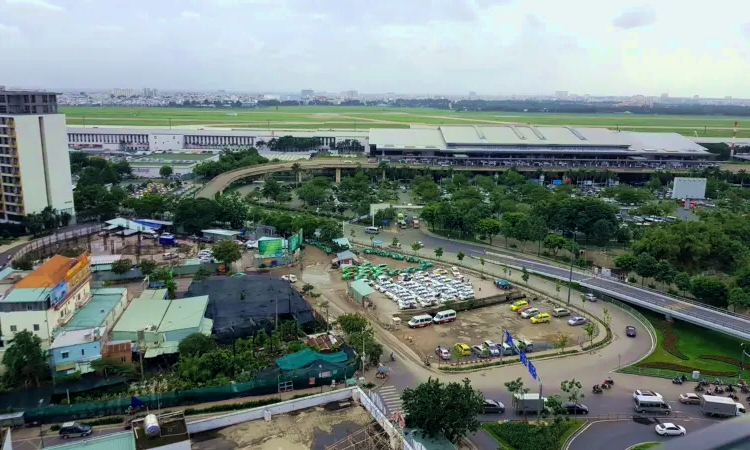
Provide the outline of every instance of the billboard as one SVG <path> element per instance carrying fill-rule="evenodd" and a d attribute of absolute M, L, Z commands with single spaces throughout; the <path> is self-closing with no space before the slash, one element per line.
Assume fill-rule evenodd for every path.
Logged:
<path fill-rule="evenodd" d="M 68 270 L 64 278 L 70 288 L 74 289 L 89 277 L 91 271 L 87 254 L 85 253 L 78 257 L 76 262 L 71 269 Z"/>
<path fill-rule="evenodd" d="M 674 182 L 672 198 L 679 199 L 689 199 L 693 200 L 698 199 L 705 199 L 707 178 L 674 177 Z"/>
<path fill-rule="evenodd" d="M 299 248 L 302 241 L 302 229 L 300 229 L 298 233 L 293 235 L 288 238 L 288 252 L 292 253 L 294 252 Z"/>
<path fill-rule="evenodd" d="M 283 256 L 283 238 L 275 238 L 273 239 L 264 239 L 258 241 L 258 251 L 261 256 Z"/>
<path fill-rule="evenodd" d="M 50 294 L 50 305 L 54 306 L 64 300 L 69 291 L 68 283 L 63 279 L 53 288 Z"/>

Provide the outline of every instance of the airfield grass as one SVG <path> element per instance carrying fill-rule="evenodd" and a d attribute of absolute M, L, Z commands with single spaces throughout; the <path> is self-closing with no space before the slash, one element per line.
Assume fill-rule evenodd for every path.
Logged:
<path fill-rule="evenodd" d="M 448 125 L 485 124 L 520 124 L 588 126 L 605 127 L 630 131 L 676 132 L 690 136 L 725 137 L 731 136 L 735 120 L 743 123 L 743 118 L 716 116 L 688 116 L 617 114 L 564 114 L 542 113 L 486 112 L 462 112 L 425 108 L 336 107 L 298 106 L 247 110 L 231 109 L 171 108 L 145 107 L 141 108 L 119 107 L 61 107 L 60 112 L 66 114 L 69 125 L 82 125 L 85 117 L 85 125 L 110 125 L 167 126 L 172 118 L 172 126 L 185 125 L 201 125 L 226 127 L 312 129 L 321 128 L 360 129 L 387 127 L 407 127 L 411 124 Z M 737 137 L 750 137 L 750 128 L 739 128 Z"/>

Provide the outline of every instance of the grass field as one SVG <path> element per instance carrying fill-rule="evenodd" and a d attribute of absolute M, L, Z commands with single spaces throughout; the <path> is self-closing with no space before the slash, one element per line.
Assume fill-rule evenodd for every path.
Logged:
<path fill-rule="evenodd" d="M 750 119 L 729 117 L 616 114 L 562 114 L 483 112 L 461 112 L 424 108 L 334 107 L 311 107 L 283 107 L 254 110 L 227 110 L 172 108 L 61 107 L 60 111 L 66 114 L 68 123 L 74 125 L 89 125 L 148 126 L 161 127 L 171 125 L 197 125 L 244 128 L 261 128 L 364 129 L 378 127 L 407 127 L 411 124 L 426 124 L 430 125 L 505 124 L 563 125 L 605 127 L 624 130 L 666 132 L 715 137 L 731 136 L 734 122 L 739 121 L 738 137 L 750 137 L 750 126 L 742 129 L 742 122 L 749 123 Z"/>
<path fill-rule="evenodd" d="M 657 336 L 657 344 L 654 352 L 642 361 L 634 365 L 623 369 L 624 372 L 660 376 L 676 376 L 678 371 L 689 377 L 694 369 L 702 372 L 713 371 L 737 374 L 739 366 L 728 362 L 706 359 L 705 356 L 716 356 L 722 358 L 729 358 L 740 361 L 741 357 L 742 341 L 733 337 L 682 321 L 676 321 L 672 324 L 666 324 L 663 318 L 648 310 L 638 309 L 656 328 Z M 676 334 L 677 339 L 675 347 L 687 360 L 680 358 L 671 352 L 667 351 Z M 689 370 L 670 370 L 670 366 L 666 366 L 662 369 L 657 367 L 640 367 L 644 365 L 670 365 L 681 366 Z M 743 379 L 750 377 L 750 371 L 747 366 L 750 361 L 746 361 L 746 367 L 742 374 Z M 734 380 L 736 375 L 721 377 L 727 380 Z M 712 380 L 716 377 L 706 374 L 702 377 Z M 667 332 L 674 335 L 665 335 L 663 329 Z M 747 342 L 745 348 L 750 348 Z"/>

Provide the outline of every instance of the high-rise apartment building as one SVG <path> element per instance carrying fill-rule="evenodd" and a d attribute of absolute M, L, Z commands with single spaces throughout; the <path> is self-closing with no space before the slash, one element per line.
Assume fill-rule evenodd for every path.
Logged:
<path fill-rule="evenodd" d="M 11 222 L 20 223 L 27 214 L 38 213 L 49 206 L 55 209 L 60 213 L 67 212 L 75 218 L 65 116 L 57 112 L 57 94 L 41 91 L 10 91 L 0 90 L 0 190 L 2 194 L 0 198 L 0 222 Z"/>
<path fill-rule="evenodd" d="M 151 88 L 144 88 L 143 91 L 143 97 L 149 98 L 153 98 L 157 96 L 157 89 Z"/>
<path fill-rule="evenodd" d="M 128 88 L 114 88 L 110 90 L 110 94 L 116 97 L 124 97 L 128 98 L 134 96 L 136 92 L 132 89 Z"/>

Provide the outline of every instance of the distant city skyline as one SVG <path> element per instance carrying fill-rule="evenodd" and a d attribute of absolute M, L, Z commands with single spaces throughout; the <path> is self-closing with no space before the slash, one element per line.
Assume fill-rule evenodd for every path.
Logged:
<path fill-rule="evenodd" d="M 418 95 L 532 95 L 564 91 L 595 96 L 659 95 L 668 91 L 671 97 L 750 98 L 750 85 L 742 75 L 750 72 L 750 21 L 737 8 L 737 0 L 717 0 L 697 11 L 676 0 L 653 0 L 646 6 L 640 2 L 594 2 L 587 0 L 521 2 L 517 0 L 443 0 L 312 2 L 305 0 L 161 0 L 157 2 L 142 0 L 0 0 L 0 50 L 3 55 L 2 85 L 68 90 L 82 86 L 99 90 L 120 88 L 195 91 L 296 92 L 306 88 L 336 93 L 354 89 L 362 93 L 412 93 Z"/>

